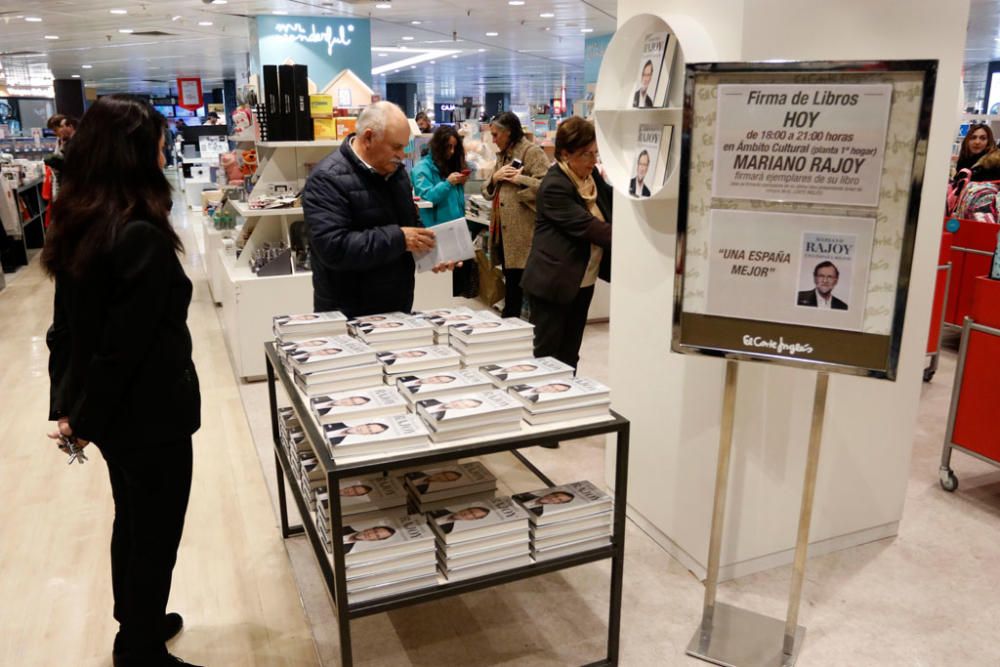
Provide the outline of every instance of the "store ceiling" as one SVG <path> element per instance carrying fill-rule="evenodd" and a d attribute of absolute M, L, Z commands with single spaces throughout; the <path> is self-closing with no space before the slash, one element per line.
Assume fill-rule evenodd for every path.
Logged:
<path fill-rule="evenodd" d="M 56 78 L 78 76 L 100 92 L 128 90 L 166 94 L 176 76 L 201 76 L 206 88 L 221 85 L 222 78 L 236 78 L 247 69 L 248 16 L 286 11 L 289 15 L 365 16 L 372 18 L 373 67 L 395 60 L 395 55 L 379 56 L 378 47 L 443 48 L 459 50 L 455 56 L 378 76 L 378 82 L 418 82 L 421 96 L 445 100 L 492 91 L 510 91 L 515 101 L 548 100 L 564 84 L 572 93 L 582 90 L 585 29 L 597 35 L 614 31 L 616 0 L 523 0 L 524 5 L 512 5 L 506 0 L 467 3 L 454 0 L 395 0 L 388 9 L 377 9 L 375 1 L 322 2 L 318 0 L 231 0 L 221 5 L 205 0 L 148 1 L 120 0 L 5 0 L 0 7 L 0 60 L 7 71 L 46 62 Z M 555 14 L 551 19 L 538 16 L 543 13 Z"/>

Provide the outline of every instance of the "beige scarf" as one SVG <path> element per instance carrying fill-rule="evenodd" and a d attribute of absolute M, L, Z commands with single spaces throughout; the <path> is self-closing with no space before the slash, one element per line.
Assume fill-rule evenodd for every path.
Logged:
<path fill-rule="evenodd" d="M 591 214 L 602 221 L 606 222 L 597 204 L 597 193 L 596 184 L 591 173 L 587 175 L 586 179 L 580 179 L 569 166 L 567 162 L 560 160 L 558 164 L 561 170 L 569 177 L 586 204 Z"/>

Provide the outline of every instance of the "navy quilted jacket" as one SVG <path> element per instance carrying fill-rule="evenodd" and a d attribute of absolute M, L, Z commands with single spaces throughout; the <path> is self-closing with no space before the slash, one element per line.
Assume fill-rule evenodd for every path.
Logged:
<path fill-rule="evenodd" d="M 350 318 L 368 314 L 393 311 L 409 312 L 412 307 L 414 287 L 414 260 L 406 248 L 401 226 L 422 226 L 412 199 L 412 188 L 406 170 L 401 167 L 388 179 L 368 169 L 345 141 L 340 148 L 323 159 L 313 170 L 308 179 L 302 196 L 305 218 L 309 231 L 314 293 L 314 307 L 317 312 L 340 310 Z"/>

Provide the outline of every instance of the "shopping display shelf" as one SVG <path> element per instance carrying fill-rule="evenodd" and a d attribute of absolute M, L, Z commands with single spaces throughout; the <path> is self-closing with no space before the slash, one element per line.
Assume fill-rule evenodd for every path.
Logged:
<path fill-rule="evenodd" d="M 438 443 L 427 449 L 389 456 L 374 456 L 337 464 L 323 444 L 321 429 L 309 411 L 307 399 L 302 395 L 280 360 L 273 343 L 266 343 L 265 354 L 282 537 L 306 534 L 323 575 L 337 617 L 342 666 L 353 665 L 350 622 L 357 618 L 495 586 L 607 559 L 611 560 L 608 630 L 605 657 L 589 665 L 618 665 L 623 572 L 630 422 L 613 411 L 606 417 L 577 420 L 542 426 L 529 426 L 523 423 L 520 433 L 500 437 L 472 438 L 451 443 Z M 563 442 L 598 435 L 614 433 L 616 442 L 613 524 L 611 543 L 606 546 L 509 570 L 455 582 L 442 582 L 435 586 L 354 604 L 341 604 L 347 597 L 343 543 L 334 539 L 332 556 L 328 557 L 306 501 L 298 485 L 280 439 L 278 421 L 277 387 L 279 381 L 325 473 L 327 489 L 335 489 L 343 477 L 383 472 L 404 467 L 431 465 L 460 458 L 510 452 L 547 486 L 555 486 L 553 482 L 518 451 L 522 448 Z M 329 493 L 331 534 L 340 536 L 343 526 L 339 494 Z M 289 525 L 285 480 L 289 483 L 292 497 L 303 520 L 300 526 Z"/>
<path fill-rule="evenodd" d="M 277 148 L 333 148 L 338 147 L 342 144 L 342 140 L 313 140 L 309 141 L 263 141 L 255 142 L 258 148 L 274 149 Z"/>

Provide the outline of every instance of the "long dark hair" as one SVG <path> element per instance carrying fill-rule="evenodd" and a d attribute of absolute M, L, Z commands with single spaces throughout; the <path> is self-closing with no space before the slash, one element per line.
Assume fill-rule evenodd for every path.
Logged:
<path fill-rule="evenodd" d="M 461 137 L 453 127 L 441 124 L 434 132 L 429 142 L 430 154 L 441 175 L 446 178 L 453 172 L 460 172 L 466 167 L 464 146 Z M 457 140 L 454 152 L 450 158 L 446 157 L 449 140 L 452 136 Z"/>
<path fill-rule="evenodd" d="M 970 126 L 961 144 L 959 156 L 959 160 L 963 162 L 967 161 L 974 157 L 977 159 L 997 149 L 997 145 L 991 127 L 985 124 L 975 124 Z M 979 154 L 972 154 L 969 144 L 974 133 L 979 130 L 983 130 L 987 138 L 987 145 L 983 152 Z"/>
<path fill-rule="evenodd" d="M 172 198 L 170 186 L 159 165 L 160 143 L 166 126 L 165 119 L 147 102 L 130 95 L 117 94 L 100 98 L 85 114 L 65 156 L 65 164 L 61 172 L 60 190 L 52 208 L 52 220 L 42 255 L 42 266 L 51 277 L 64 272 L 77 277 L 85 276 L 97 259 L 109 252 L 124 225 L 134 220 L 144 220 L 161 229 L 176 250 L 183 251 L 182 243 L 168 221 Z"/>
<path fill-rule="evenodd" d="M 506 111 L 493 118 L 491 124 L 495 125 L 502 130 L 509 131 L 510 135 L 507 150 L 508 151 L 519 142 L 524 136 L 524 132 L 520 121 L 517 115 L 510 111 Z"/>

